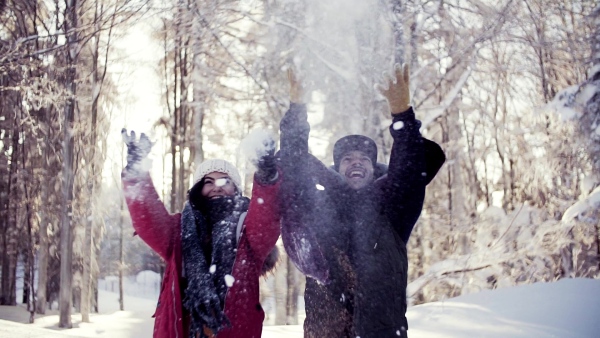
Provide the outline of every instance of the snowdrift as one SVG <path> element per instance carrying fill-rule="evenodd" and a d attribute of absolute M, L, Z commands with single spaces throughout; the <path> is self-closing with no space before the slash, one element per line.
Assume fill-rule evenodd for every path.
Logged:
<path fill-rule="evenodd" d="M 539 283 L 479 292 L 447 300 L 410 307 L 408 311 L 409 331 L 409 338 L 444 338 L 473 337 L 502 338 L 510 337 L 529 338 L 559 337 L 564 338 L 598 338 L 600 331 L 600 279 L 565 279 L 550 283 Z M 101 308 L 107 309 L 107 313 L 91 315 L 91 323 L 80 323 L 78 313 L 72 317 L 75 328 L 68 330 L 57 330 L 58 315 L 51 315 L 36 319 L 35 324 L 22 324 L 27 321 L 28 315 L 23 306 L 12 307 L 0 305 L 0 337 L 49 337 L 53 338 L 78 337 L 105 337 L 116 338 L 151 337 L 153 323 L 150 317 L 153 310 L 153 303 L 144 298 L 126 297 L 125 301 L 129 306 L 129 311 L 116 311 L 117 294 L 103 291 L 100 296 Z M 263 338 L 299 338 L 303 336 L 301 324 L 290 326 L 264 326 Z"/>

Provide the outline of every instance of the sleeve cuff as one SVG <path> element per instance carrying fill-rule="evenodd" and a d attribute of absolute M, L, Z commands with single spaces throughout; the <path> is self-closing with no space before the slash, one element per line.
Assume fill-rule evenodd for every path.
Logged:
<path fill-rule="evenodd" d="M 303 103 L 290 102 L 290 110 L 303 109 L 305 109 L 306 105 L 307 104 Z"/>
<path fill-rule="evenodd" d="M 279 179 L 279 175 L 280 177 L 279 171 L 276 171 L 274 176 L 273 177 L 266 179 L 261 178 L 260 176 L 255 173 L 254 177 L 254 181 L 260 185 L 263 186 L 269 186 L 275 184 Z"/>
<path fill-rule="evenodd" d="M 392 114 L 393 122 L 402 121 L 406 121 L 415 120 L 415 114 L 411 105 L 406 111 Z"/>

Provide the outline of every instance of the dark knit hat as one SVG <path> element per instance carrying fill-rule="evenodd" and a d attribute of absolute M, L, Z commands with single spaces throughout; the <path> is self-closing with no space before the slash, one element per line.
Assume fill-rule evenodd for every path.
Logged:
<path fill-rule="evenodd" d="M 361 151 L 365 153 L 371 160 L 374 167 L 377 162 L 377 147 L 375 141 L 368 137 L 361 135 L 349 135 L 340 139 L 335 143 L 333 151 L 334 165 L 335 171 L 338 171 L 341 158 L 348 152 L 353 151 Z"/>

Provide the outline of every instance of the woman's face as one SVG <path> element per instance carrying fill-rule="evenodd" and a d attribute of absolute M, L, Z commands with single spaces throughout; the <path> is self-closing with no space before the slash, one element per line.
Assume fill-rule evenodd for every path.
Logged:
<path fill-rule="evenodd" d="M 226 196 L 234 196 L 236 191 L 235 186 L 233 182 L 230 178 L 228 174 L 223 173 L 219 172 L 213 172 L 204 176 L 204 184 L 201 192 L 202 196 L 208 199 L 218 198 Z"/>

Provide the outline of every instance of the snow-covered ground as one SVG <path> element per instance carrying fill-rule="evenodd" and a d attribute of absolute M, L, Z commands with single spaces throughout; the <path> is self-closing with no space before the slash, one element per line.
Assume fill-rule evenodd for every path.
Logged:
<path fill-rule="evenodd" d="M 550 337 L 573 338 L 600 338 L 600 280 L 584 279 L 564 279 L 553 283 L 541 283 L 516 287 L 485 291 L 439 302 L 410 307 L 408 313 L 408 318 L 410 327 L 409 334 L 410 338 L 467 337 L 478 337 L 499 338 L 512 337 L 535 338 Z M 137 297 L 125 296 L 126 311 L 118 311 L 118 294 L 101 290 L 99 296 L 102 314 L 92 314 L 90 323 L 80 323 L 80 315 L 73 315 L 74 328 L 69 330 L 57 329 L 58 316 L 54 314 L 36 318 L 35 324 L 26 324 L 28 316 L 23 306 L 12 307 L 0 306 L 0 337 L 46 337 L 50 338 L 69 337 L 107 337 L 114 338 L 137 337 L 151 337 L 153 321 L 151 317 L 155 304 L 153 300 Z M 302 325 L 293 326 L 264 326 L 263 337 L 270 338 L 289 338 L 302 337 Z"/>

